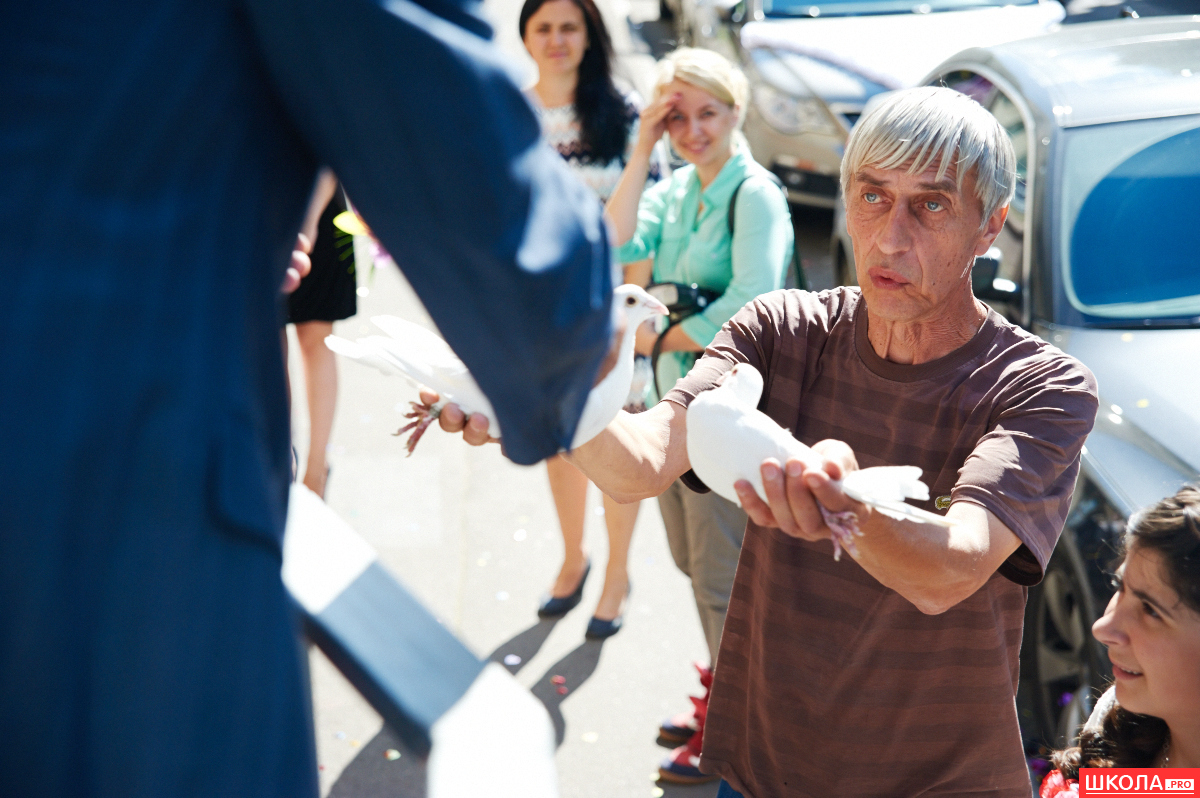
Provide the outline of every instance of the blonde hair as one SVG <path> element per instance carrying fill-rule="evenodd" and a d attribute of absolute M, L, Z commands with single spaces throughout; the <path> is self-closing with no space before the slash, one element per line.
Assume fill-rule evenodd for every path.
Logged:
<path fill-rule="evenodd" d="M 908 174 L 919 174 L 938 162 L 937 180 L 941 180 L 953 164 L 959 191 L 966 175 L 975 169 L 975 193 L 983 205 L 982 229 L 996 210 L 1010 203 L 1014 195 L 1016 180 L 1016 158 L 1010 138 L 994 116 L 970 97 L 946 87 L 920 87 L 894 92 L 860 119 L 852 131 L 842 160 L 841 175 L 843 189 L 847 186 L 850 178 L 865 166 L 896 170 L 909 163 Z"/>
<path fill-rule="evenodd" d="M 679 80 L 701 89 L 727 105 L 738 108 L 738 125 L 739 129 L 745 116 L 749 94 L 749 84 L 742 71 L 716 52 L 697 48 L 683 47 L 670 52 L 658 64 L 658 74 L 654 88 L 654 97 L 660 96 L 666 86 L 674 80 Z"/>

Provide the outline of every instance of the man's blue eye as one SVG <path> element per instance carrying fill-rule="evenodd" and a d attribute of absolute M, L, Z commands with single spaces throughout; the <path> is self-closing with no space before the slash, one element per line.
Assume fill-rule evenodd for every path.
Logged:
<path fill-rule="evenodd" d="M 864 200 L 869 203 L 873 203 L 877 201 L 880 196 L 874 193 L 868 192 L 863 195 Z"/>
<path fill-rule="evenodd" d="M 938 202 L 934 201 L 927 201 L 925 204 L 928 210 L 933 211 L 937 211 L 943 208 L 942 204 Z"/>

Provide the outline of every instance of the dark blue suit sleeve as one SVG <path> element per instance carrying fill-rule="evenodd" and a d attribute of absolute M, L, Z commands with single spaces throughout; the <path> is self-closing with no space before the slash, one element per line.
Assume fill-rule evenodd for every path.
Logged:
<path fill-rule="evenodd" d="M 552 150 L 540 143 L 537 121 L 499 52 L 488 40 L 462 26 L 486 33 L 487 28 L 453 0 L 429 0 L 424 6 L 402 0 L 381 4 L 365 0 L 244 0 L 267 68 L 289 112 L 320 160 L 333 167 L 359 211 L 400 266 L 452 347 L 464 360 L 491 401 L 503 429 L 505 453 L 517 463 L 534 463 L 568 444 L 610 337 L 610 255 L 599 203 Z"/>

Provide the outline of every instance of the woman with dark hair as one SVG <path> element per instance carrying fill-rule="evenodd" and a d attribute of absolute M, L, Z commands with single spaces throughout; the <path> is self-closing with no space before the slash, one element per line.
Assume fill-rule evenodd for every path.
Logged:
<path fill-rule="evenodd" d="M 613 54 L 610 38 L 594 0 L 526 0 L 518 19 L 521 38 L 539 68 L 538 81 L 530 91 L 546 139 L 603 202 L 613 192 L 638 135 L 638 107 L 633 97 L 623 95 L 614 84 L 612 73 Z M 538 610 L 541 617 L 560 617 L 579 604 L 590 565 L 583 543 L 588 478 L 557 455 L 547 461 L 547 470 L 564 540 L 564 561 L 554 584 Z M 609 544 L 609 554 L 603 591 L 587 630 L 588 638 L 604 638 L 618 632 L 622 621 L 622 605 L 629 588 L 627 557 L 639 504 L 619 505 L 604 495 L 603 501 Z M 624 281 L 646 285 L 650 267 L 631 265 L 625 269 Z M 633 391 L 628 409 L 642 409 L 640 391 Z M 649 180 L 657 180 L 657 169 L 652 170 Z"/>
<path fill-rule="evenodd" d="M 1103 616 L 1092 626 L 1095 637 L 1108 648 L 1115 684 L 1104 694 L 1080 735 L 1079 746 L 1054 754 L 1055 768 L 1046 776 L 1041 789 L 1042 798 L 1076 794 L 1079 768 L 1121 768 L 1200 767 L 1200 486 L 1190 485 L 1131 519 L 1124 541 L 1125 557 L 1114 579 L 1117 589 Z"/>
<path fill-rule="evenodd" d="M 545 137 L 604 202 L 615 188 L 637 135 L 638 107 L 635 97 L 622 94 L 613 81 L 613 54 L 611 40 L 594 0 L 526 0 L 519 16 L 519 30 L 523 43 L 538 67 L 538 80 L 531 90 Z"/>

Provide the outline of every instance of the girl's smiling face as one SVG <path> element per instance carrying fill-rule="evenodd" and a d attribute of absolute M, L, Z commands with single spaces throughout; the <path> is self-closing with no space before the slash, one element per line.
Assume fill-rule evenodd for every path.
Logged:
<path fill-rule="evenodd" d="M 1121 706 L 1131 712 L 1159 717 L 1172 726 L 1200 716 L 1200 615 L 1183 602 L 1162 577 L 1164 565 L 1161 554 L 1134 546 L 1116 575 L 1118 589 L 1103 615 L 1093 626 L 1094 636 L 1107 647 L 1116 683 L 1116 697 Z"/>
<path fill-rule="evenodd" d="M 732 150 L 732 135 L 737 126 L 739 109 L 725 103 L 705 90 L 680 80 L 674 80 L 661 88 L 661 95 L 677 97 L 665 119 L 666 129 L 674 148 L 685 160 L 697 166 L 704 166 L 728 158 Z"/>

